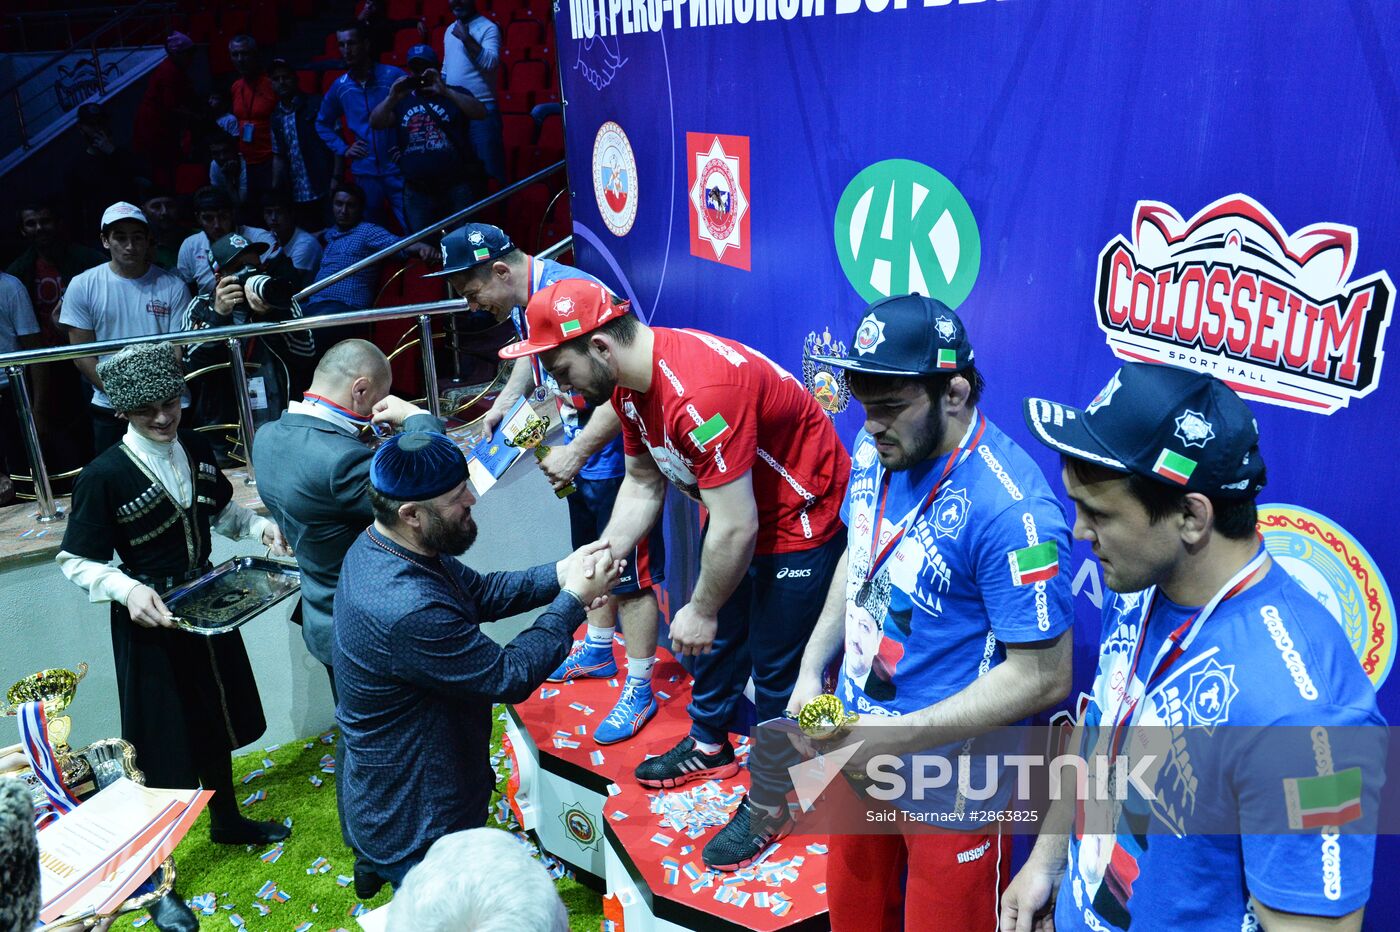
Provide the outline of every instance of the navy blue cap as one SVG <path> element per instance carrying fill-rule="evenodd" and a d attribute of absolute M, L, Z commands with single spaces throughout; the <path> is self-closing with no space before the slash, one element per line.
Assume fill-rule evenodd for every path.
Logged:
<path fill-rule="evenodd" d="M 435 65 L 438 64 L 438 58 L 432 46 L 425 44 L 419 44 L 411 47 L 408 51 L 405 60 L 407 62 L 412 62 L 416 60 L 421 60 L 428 61 Z"/>
<path fill-rule="evenodd" d="M 1123 365 L 1085 409 L 1081 409 L 1038 398 L 1024 399 L 1024 417 L 1038 440 L 1066 456 L 1125 473 L 1132 473 L 1187 490 L 1225 499 L 1252 499 L 1264 486 L 1264 462 L 1260 451 L 1258 426 L 1248 407 L 1228 386 L 1210 374 L 1166 365 L 1130 362 Z"/>
<path fill-rule="evenodd" d="M 371 462 L 370 481 L 373 488 L 385 497 L 407 502 L 425 501 L 449 492 L 466 480 L 468 472 L 466 460 L 457 445 L 443 433 L 427 431 L 412 431 L 394 435 L 377 448 Z"/>
<path fill-rule="evenodd" d="M 445 236 L 441 242 L 443 270 L 423 276 L 428 277 L 439 277 L 469 270 L 487 262 L 492 262 L 517 248 L 509 238 L 499 227 L 482 223 L 469 223 Z"/>
<path fill-rule="evenodd" d="M 960 371 L 973 365 L 974 353 L 964 325 L 956 313 L 940 300 L 915 294 L 888 297 L 869 305 L 863 313 L 851 343 L 850 356 L 812 355 L 813 360 L 833 367 L 878 375 L 901 376 L 921 376 Z"/>

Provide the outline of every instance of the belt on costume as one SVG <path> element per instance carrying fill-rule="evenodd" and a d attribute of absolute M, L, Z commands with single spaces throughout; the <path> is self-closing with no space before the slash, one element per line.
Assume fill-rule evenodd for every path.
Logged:
<path fill-rule="evenodd" d="M 168 576 L 157 576 L 133 572 L 125 568 L 122 570 L 130 577 L 160 593 L 166 592 L 176 587 L 197 578 L 212 569 L 212 563 L 206 562 L 202 567 L 184 574 Z"/>

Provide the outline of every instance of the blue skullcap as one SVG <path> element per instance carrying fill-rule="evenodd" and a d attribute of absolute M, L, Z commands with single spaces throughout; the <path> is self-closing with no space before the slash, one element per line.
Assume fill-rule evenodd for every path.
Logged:
<path fill-rule="evenodd" d="M 429 500 L 453 490 L 467 478 L 467 466 L 464 456 L 454 442 L 443 433 L 426 431 L 413 431 L 392 436 L 376 450 L 370 467 L 370 481 L 373 488 L 382 495 L 399 501 L 414 502 Z"/>

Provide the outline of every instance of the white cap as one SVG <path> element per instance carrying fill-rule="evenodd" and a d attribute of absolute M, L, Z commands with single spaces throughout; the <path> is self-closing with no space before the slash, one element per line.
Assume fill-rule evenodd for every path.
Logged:
<path fill-rule="evenodd" d="M 105 231 L 110 225 L 123 220 L 133 220 L 149 226 L 148 221 L 143 212 L 133 204 L 126 202 L 118 202 L 106 208 L 101 219 L 100 231 Z"/>

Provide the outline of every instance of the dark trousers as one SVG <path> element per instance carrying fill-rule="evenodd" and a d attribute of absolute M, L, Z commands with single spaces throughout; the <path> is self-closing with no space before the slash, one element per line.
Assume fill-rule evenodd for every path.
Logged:
<path fill-rule="evenodd" d="M 18 473 L 29 474 L 27 448 L 14 404 L 13 395 L 7 386 L 0 386 L 0 474 L 11 475 Z"/>
<path fill-rule="evenodd" d="M 757 722 L 762 722 L 782 715 L 796 680 L 804 650 L 820 614 L 836 564 L 845 548 L 845 534 L 837 534 L 830 542 L 807 551 L 755 556 L 738 588 L 719 611 L 717 632 L 711 653 L 698 656 L 693 666 L 694 684 L 688 712 L 692 721 L 691 736 L 705 743 L 723 743 L 748 677 L 753 676 Z M 796 752 L 775 742 L 756 742 L 748 764 L 752 775 L 751 795 L 760 804 L 771 806 L 780 801 L 790 786 L 786 768 L 798 760 Z M 751 664 L 739 662 L 746 645 Z"/>
<path fill-rule="evenodd" d="M 109 448 L 118 444 L 125 433 L 127 428 L 127 421 L 120 419 L 113 410 L 95 405 L 89 405 L 93 426 L 94 448 L 95 454 L 100 454 Z"/>

